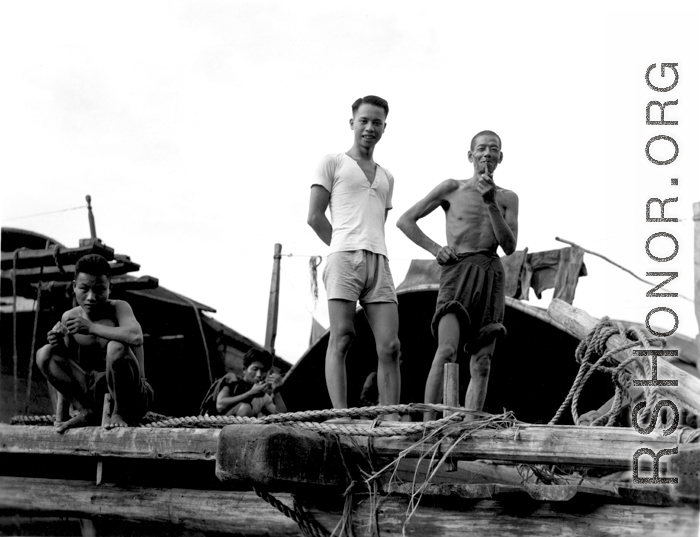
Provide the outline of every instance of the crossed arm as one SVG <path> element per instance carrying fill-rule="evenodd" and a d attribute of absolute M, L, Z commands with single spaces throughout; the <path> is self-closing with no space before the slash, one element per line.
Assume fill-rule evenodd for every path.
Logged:
<path fill-rule="evenodd" d="M 143 336 L 141 327 L 134 315 L 131 307 L 127 302 L 120 300 L 113 300 L 115 317 L 117 321 L 117 326 L 112 327 L 91 321 L 85 317 L 78 315 L 73 315 L 74 309 L 64 313 L 62 320 L 63 324 L 67 327 L 70 334 L 89 334 L 112 341 L 116 341 L 132 347 L 137 347 L 143 345 Z"/>

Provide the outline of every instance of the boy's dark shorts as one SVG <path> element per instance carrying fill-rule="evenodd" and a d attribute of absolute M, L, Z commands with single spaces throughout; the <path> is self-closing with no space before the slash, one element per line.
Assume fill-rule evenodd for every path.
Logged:
<path fill-rule="evenodd" d="M 140 378 L 138 385 L 134 387 L 137 394 L 135 398 L 136 402 L 133 408 L 129 408 L 129 418 L 134 419 L 139 419 L 144 416 L 153 403 L 154 397 L 154 392 L 152 388 L 145 378 Z M 105 371 L 87 371 L 86 376 L 87 387 L 88 393 L 92 396 L 94 403 L 94 409 L 101 412 L 105 394 L 109 391 Z"/>
<path fill-rule="evenodd" d="M 465 353 L 472 354 L 489 344 L 495 339 L 500 339 L 506 335 L 506 330 L 503 324 L 505 305 L 505 275 L 501 261 L 496 253 L 488 251 L 458 254 L 458 260 L 442 266 L 436 310 L 431 325 L 433 336 L 437 339 L 439 322 L 445 314 L 453 313 L 457 316 L 460 326 L 460 340 L 465 343 Z"/>

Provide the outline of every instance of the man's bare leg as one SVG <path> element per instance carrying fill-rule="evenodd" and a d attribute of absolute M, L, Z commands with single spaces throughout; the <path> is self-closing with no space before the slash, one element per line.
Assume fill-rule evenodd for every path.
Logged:
<path fill-rule="evenodd" d="M 128 426 L 127 419 L 137 419 L 135 412 L 139 401 L 140 375 L 138 361 L 129 347 L 119 342 L 109 341 L 107 345 L 106 356 L 106 369 L 108 386 L 114 402 L 114 407 L 106 427 L 111 428 Z"/>
<path fill-rule="evenodd" d="M 495 349 L 496 341 L 495 338 L 490 344 L 478 350 L 470 359 L 470 371 L 471 377 L 465 399 L 465 408 L 480 411 L 483 409 L 484 404 L 487 392 L 488 382 L 490 370 L 491 358 Z M 477 418 L 474 416 L 470 416 L 464 420 L 471 421 Z"/>
<path fill-rule="evenodd" d="M 399 322 L 398 305 L 392 301 L 383 303 L 373 303 L 364 305 L 365 312 L 375 339 L 378 358 L 377 380 L 380 405 L 395 405 L 399 403 L 401 384 L 399 355 L 400 357 L 400 343 L 398 337 Z M 398 412 L 384 416 L 388 421 L 399 421 Z"/>
<path fill-rule="evenodd" d="M 443 316 L 438 325 L 438 347 L 432 363 L 426 384 L 424 402 L 430 404 L 437 404 L 442 403 L 443 399 L 444 364 L 448 363 L 452 363 L 456 360 L 460 337 L 460 328 L 458 319 L 455 314 L 450 313 Z M 430 421 L 436 419 L 436 411 L 429 411 L 424 414 L 424 421 Z"/>
<path fill-rule="evenodd" d="M 94 415 L 91 399 L 87 392 L 86 373 L 72 360 L 62 355 L 49 345 L 45 345 L 37 353 L 36 362 L 43 375 L 73 406 L 78 415 L 65 421 L 65 410 L 57 415 L 56 431 L 61 434 L 68 429 L 92 424 L 97 419 Z"/>
<path fill-rule="evenodd" d="M 333 408 L 347 408 L 347 386 L 345 361 L 347 353 L 355 337 L 354 322 L 356 303 L 351 301 L 339 299 L 330 299 L 328 303 L 329 310 L 330 334 L 328 347 L 326 355 L 325 370 L 326 381 Z"/>

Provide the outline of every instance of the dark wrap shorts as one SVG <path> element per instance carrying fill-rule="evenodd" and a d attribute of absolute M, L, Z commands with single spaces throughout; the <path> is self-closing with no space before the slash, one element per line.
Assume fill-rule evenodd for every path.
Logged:
<path fill-rule="evenodd" d="M 506 335 L 506 330 L 503 324 L 505 305 L 505 273 L 500 259 L 495 252 L 485 251 L 458 254 L 458 260 L 442 266 L 441 270 L 440 285 L 435 312 L 431 325 L 432 334 L 437 339 L 439 322 L 444 315 L 452 313 L 457 316 L 460 326 L 460 340 L 466 343 L 464 349 L 467 354 L 472 354 L 489 344 L 495 339 L 500 339 Z"/>

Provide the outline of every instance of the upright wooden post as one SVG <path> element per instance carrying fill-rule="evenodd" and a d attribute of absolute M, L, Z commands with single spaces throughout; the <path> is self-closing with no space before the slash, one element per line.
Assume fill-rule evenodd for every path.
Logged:
<path fill-rule="evenodd" d="M 693 209 L 694 231 L 694 268 L 695 282 L 694 291 L 696 320 L 700 331 L 700 202 L 693 202 Z M 700 353 L 700 332 L 696 338 L 697 349 Z M 700 361 L 696 364 L 699 370 L 700 368 Z"/>
<path fill-rule="evenodd" d="M 444 366 L 443 391 L 443 403 L 448 406 L 459 407 L 459 364 L 455 363 L 446 363 Z M 445 465 L 445 471 L 452 472 L 457 470 L 457 465 L 450 457 Z M 451 411 L 445 410 L 442 415 L 446 417 L 454 413 Z"/>
<path fill-rule="evenodd" d="M 91 195 L 86 195 L 87 206 L 88 210 L 88 217 L 90 229 L 91 239 L 95 239 L 97 238 L 95 222 L 91 204 Z"/>
<path fill-rule="evenodd" d="M 459 405 L 459 364 L 455 363 L 446 363 L 444 366 L 443 393 L 443 400 L 445 405 L 449 406 L 458 407 Z M 452 411 L 445 410 L 443 413 L 444 417 L 451 415 Z"/>
<path fill-rule="evenodd" d="M 274 248 L 273 265 L 270 294 L 269 298 L 267 324 L 265 342 L 265 348 L 274 355 L 275 351 L 274 347 L 277 331 L 278 314 L 279 304 L 280 270 L 282 244 L 276 243 Z"/>

